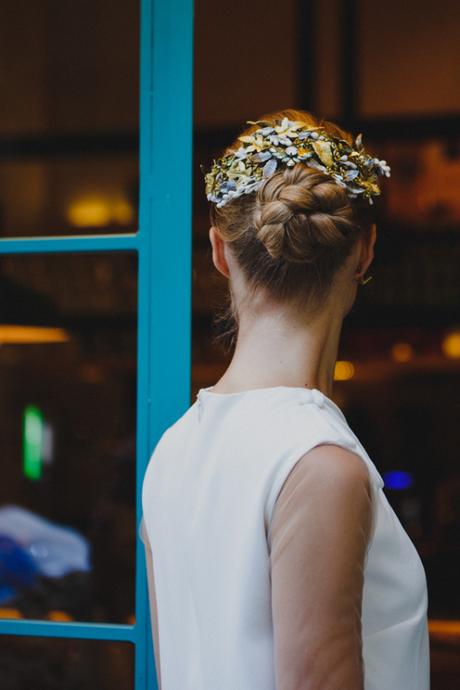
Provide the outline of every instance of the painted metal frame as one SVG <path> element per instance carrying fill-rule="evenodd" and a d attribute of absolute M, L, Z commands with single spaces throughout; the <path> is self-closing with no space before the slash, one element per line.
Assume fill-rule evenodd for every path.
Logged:
<path fill-rule="evenodd" d="M 157 689 L 148 598 L 144 548 L 138 534 L 142 512 L 141 492 L 144 473 L 152 451 L 162 432 L 188 408 L 190 402 L 191 362 L 191 255 L 193 103 L 193 0 L 140 0 L 140 161 L 139 226 L 137 234 L 11 239 L 0 239 L 0 254 L 23 254 L 72 253 L 98 251 L 137 251 L 138 257 L 137 438 L 136 475 L 136 507 L 137 523 L 135 625 L 17 620 L 0 620 L 0 634 L 120 641 L 131 642 L 135 647 L 135 690 Z"/>

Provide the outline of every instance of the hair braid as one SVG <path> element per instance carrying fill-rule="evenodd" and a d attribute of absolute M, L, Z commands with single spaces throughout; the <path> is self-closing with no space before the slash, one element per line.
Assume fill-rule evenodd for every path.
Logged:
<path fill-rule="evenodd" d="M 327 174 L 301 164 L 297 164 L 273 175 L 261 186 L 256 195 L 254 218 L 254 226 L 257 238 L 262 242 L 272 258 L 281 258 L 291 262 L 311 262 L 316 260 L 319 251 L 335 249 L 342 251 L 355 227 L 350 201 L 345 191 Z"/>

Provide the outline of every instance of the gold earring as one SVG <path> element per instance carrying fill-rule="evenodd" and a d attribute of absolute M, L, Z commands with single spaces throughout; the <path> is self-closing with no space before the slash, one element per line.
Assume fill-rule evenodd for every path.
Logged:
<path fill-rule="evenodd" d="M 372 278 L 372 276 L 367 277 L 369 278 L 364 279 L 364 276 L 358 276 L 360 277 L 356 278 L 357 282 L 358 282 L 362 285 L 364 285 L 368 283 Z M 360 270 L 359 267 L 358 270 Z"/>
<path fill-rule="evenodd" d="M 364 278 L 362 275 L 360 279 L 360 284 L 363 285 L 367 284 L 372 278 L 374 276 L 369 276 L 368 278 L 364 279 Z"/>

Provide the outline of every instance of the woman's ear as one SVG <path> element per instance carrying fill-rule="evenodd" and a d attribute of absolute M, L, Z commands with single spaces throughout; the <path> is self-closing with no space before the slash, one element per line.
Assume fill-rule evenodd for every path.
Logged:
<path fill-rule="evenodd" d="M 367 271 L 374 258 L 374 248 L 376 240 L 376 224 L 374 223 L 371 227 L 367 243 L 366 269 Z"/>
<path fill-rule="evenodd" d="M 209 236 L 212 247 L 212 254 L 213 262 L 217 270 L 225 276 L 229 278 L 230 274 L 229 267 L 225 255 L 225 241 L 221 237 L 215 227 L 211 225 L 209 232 Z"/>
<path fill-rule="evenodd" d="M 368 269 L 374 258 L 374 248 L 376 240 L 376 224 L 374 223 L 371 227 L 370 231 L 367 237 L 362 241 L 361 246 L 361 250 L 357 270 L 360 275 L 364 276 Z"/>

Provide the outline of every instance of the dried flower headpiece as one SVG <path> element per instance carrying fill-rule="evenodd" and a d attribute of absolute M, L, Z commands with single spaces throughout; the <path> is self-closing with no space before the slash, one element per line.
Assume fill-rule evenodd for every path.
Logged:
<path fill-rule="evenodd" d="M 385 161 L 369 156 L 364 149 L 361 134 L 357 136 L 352 147 L 343 139 L 329 135 L 321 126 L 315 127 L 299 121 L 291 121 L 285 117 L 277 125 L 264 121 L 247 121 L 248 124 L 263 125 L 250 135 L 237 137 L 243 143 L 237 151 L 231 151 L 214 162 L 208 173 L 201 165 L 205 178 L 207 199 L 221 207 L 234 198 L 254 191 L 269 177 L 284 165 L 292 166 L 299 161 L 328 174 L 340 185 L 345 188 L 350 198 L 355 199 L 361 194 L 369 199 L 369 204 L 373 203 L 372 196 L 380 195 L 380 188 L 377 183 L 377 175 L 390 176 L 390 168 Z"/>

